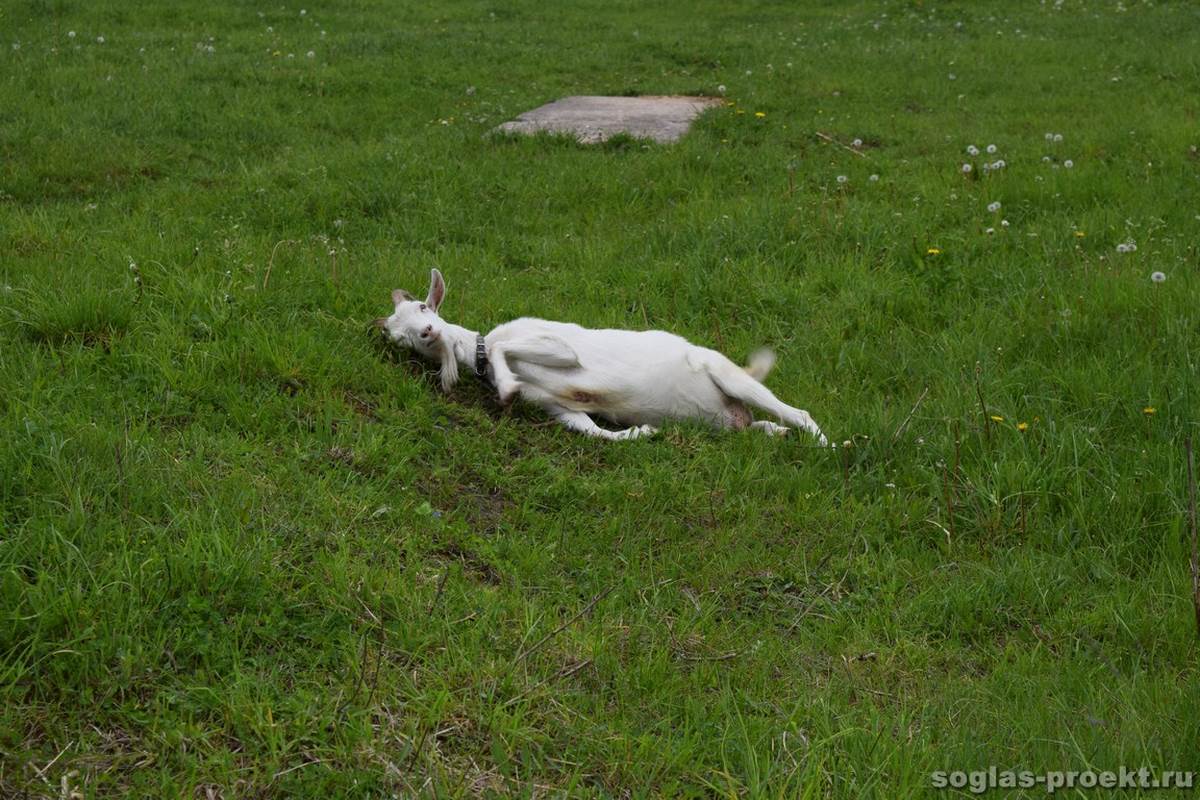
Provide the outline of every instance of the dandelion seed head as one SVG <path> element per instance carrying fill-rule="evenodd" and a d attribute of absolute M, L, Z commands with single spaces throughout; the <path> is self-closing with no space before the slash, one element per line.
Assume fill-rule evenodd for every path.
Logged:
<path fill-rule="evenodd" d="M 961 168 L 961 171 L 965 174 L 972 172 L 972 165 L 969 163 L 964 163 Z"/>
<path fill-rule="evenodd" d="M 990 227 L 986 228 L 985 233 L 989 235 L 993 235 L 995 232 L 995 228 L 993 227 Z"/>
<path fill-rule="evenodd" d="M 839 175 L 835 178 L 839 184 L 843 184 L 848 181 L 848 177 L 845 175 Z"/>
<path fill-rule="evenodd" d="M 997 151 L 997 146 L 993 144 L 988 144 L 985 151 L 989 154 L 995 154 Z"/>
<path fill-rule="evenodd" d="M 1001 227 L 1006 228 L 1007 228 L 1011 225 L 1007 219 L 1002 219 L 1000 223 Z"/>
<path fill-rule="evenodd" d="M 856 148 L 863 146 L 863 141 L 861 138 L 857 138 L 852 141 L 852 146 Z"/>
<path fill-rule="evenodd" d="M 1152 282 L 1157 283 L 1161 283 L 1165 281 L 1166 277 L 1165 273 L 1160 271 L 1156 271 L 1151 274 L 1151 278 Z"/>
<path fill-rule="evenodd" d="M 871 174 L 868 179 L 871 182 L 878 182 L 880 177 L 878 174 Z"/>
<path fill-rule="evenodd" d="M 315 58 L 315 51 L 310 50 L 306 53 L 306 57 L 310 59 Z"/>
<path fill-rule="evenodd" d="M 1000 210 L 1002 204 L 998 201 L 994 201 L 988 204 L 987 209 L 989 212 L 994 213 Z"/>
<path fill-rule="evenodd" d="M 67 35 L 69 39 L 73 39 L 76 38 L 77 33 L 73 30 L 69 31 L 68 31 Z"/>
<path fill-rule="evenodd" d="M 102 35 L 97 37 L 96 41 L 99 45 L 105 43 L 105 37 Z"/>
<path fill-rule="evenodd" d="M 1061 134 L 1054 134 L 1053 141 L 1056 143 L 1061 143 L 1063 140 L 1063 135 Z"/>
<path fill-rule="evenodd" d="M 969 155 L 974 156 L 978 155 L 980 151 L 977 147 L 972 144 L 967 146 L 966 151 Z"/>

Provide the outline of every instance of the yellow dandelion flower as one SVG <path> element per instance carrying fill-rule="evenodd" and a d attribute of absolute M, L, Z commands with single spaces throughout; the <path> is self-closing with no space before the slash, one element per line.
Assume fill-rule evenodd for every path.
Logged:
<path fill-rule="evenodd" d="M 1024 432 L 1029 428 L 1029 424 L 1023 421 L 1018 423 L 1017 423 L 1016 427 L 1019 431 Z"/>
<path fill-rule="evenodd" d="M 763 112 L 759 111 L 760 112 L 755 112 L 755 116 L 758 118 L 763 118 L 767 115 Z"/>
<path fill-rule="evenodd" d="M 737 109 L 736 112 L 737 115 L 744 115 L 745 111 L 742 109 Z"/>
<path fill-rule="evenodd" d="M 997 415 L 992 415 L 991 414 L 990 419 L 995 422 L 1003 422 L 1004 420 L 1005 419 L 1001 416 Z"/>
<path fill-rule="evenodd" d="M 1156 407 L 1148 406 L 1143 409 L 1143 413 L 1146 415 L 1154 415 L 1156 412 Z"/>
<path fill-rule="evenodd" d="M 1076 230 L 1073 235 L 1077 238 L 1083 238 L 1087 235 L 1084 231 Z"/>
<path fill-rule="evenodd" d="M 941 252 L 940 248 L 936 247 L 929 247 L 927 250 L 927 255 L 939 255 Z"/>

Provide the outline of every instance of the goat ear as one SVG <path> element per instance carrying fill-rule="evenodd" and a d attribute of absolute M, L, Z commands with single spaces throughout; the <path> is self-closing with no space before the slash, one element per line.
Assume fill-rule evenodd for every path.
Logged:
<path fill-rule="evenodd" d="M 440 271 L 435 268 L 431 270 L 431 279 L 429 292 L 425 302 L 427 306 L 436 312 L 444 298 L 446 290 L 446 286 Z"/>
<path fill-rule="evenodd" d="M 403 302 L 415 300 L 409 293 L 402 289 L 397 289 L 392 292 L 393 305 L 398 305 Z"/>

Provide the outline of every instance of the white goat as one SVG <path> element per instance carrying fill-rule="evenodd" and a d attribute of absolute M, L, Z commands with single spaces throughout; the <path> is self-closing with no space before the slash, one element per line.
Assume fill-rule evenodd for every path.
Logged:
<path fill-rule="evenodd" d="M 657 432 L 655 426 L 669 419 L 701 418 L 720 428 L 756 428 L 774 436 L 790 429 L 769 421 L 754 421 L 747 406 L 757 407 L 784 422 L 812 433 L 824 446 L 827 440 L 808 412 L 783 404 L 761 382 L 774 364 L 774 355 L 764 350 L 752 355 L 750 367 L 740 368 L 719 352 L 693 345 L 681 337 L 662 331 L 631 331 L 615 329 L 589 329 L 573 324 L 524 317 L 497 327 L 485 336 L 441 319 L 437 312 L 447 291 L 442 275 L 434 268 L 427 298 L 421 303 L 402 290 L 393 291 L 394 314 L 375 321 L 396 342 L 441 363 L 441 384 L 447 392 L 457 382 L 460 363 L 494 384 L 501 404 L 508 405 L 517 396 L 538 405 L 572 431 L 613 440 L 637 438 Z M 601 428 L 588 414 L 596 414 L 617 424 L 632 426 L 618 432 Z"/>

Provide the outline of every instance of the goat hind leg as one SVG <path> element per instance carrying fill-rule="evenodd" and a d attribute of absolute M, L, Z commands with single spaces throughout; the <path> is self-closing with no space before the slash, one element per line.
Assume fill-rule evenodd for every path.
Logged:
<path fill-rule="evenodd" d="M 762 431 L 769 436 L 784 436 L 788 434 L 791 429 L 767 420 L 758 420 L 751 423 L 749 427 Z"/>
<path fill-rule="evenodd" d="M 807 411 L 789 406 L 778 399 L 771 391 L 738 368 L 731 365 L 731 369 L 709 368 L 709 375 L 724 393 L 735 399 L 773 415 L 785 423 L 806 430 L 816 437 L 822 446 L 827 444 L 826 438 Z"/>

